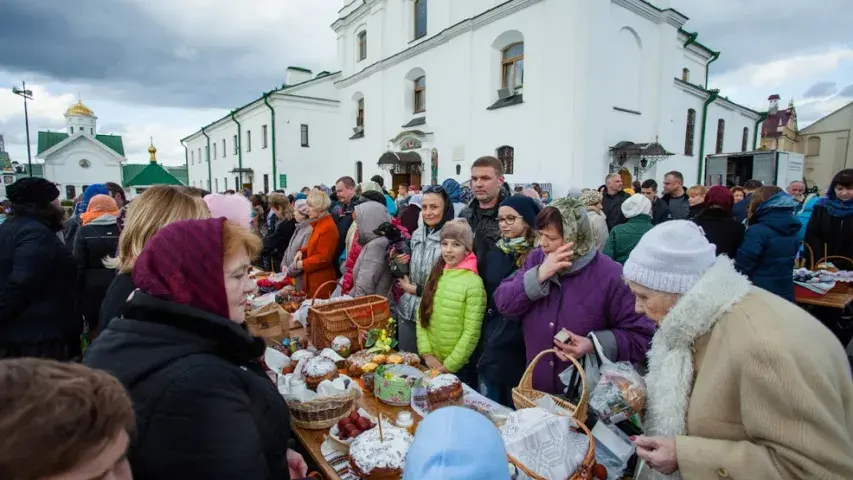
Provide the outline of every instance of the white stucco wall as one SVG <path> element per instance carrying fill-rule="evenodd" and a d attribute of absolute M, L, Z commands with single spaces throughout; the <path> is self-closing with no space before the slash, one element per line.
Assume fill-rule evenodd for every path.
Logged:
<path fill-rule="evenodd" d="M 60 184 L 60 198 L 66 199 L 66 186 L 73 185 L 77 195 L 83 193 L 83 187 L 97 183 L 113 182 L 121 184 L 121 166 L 120 159 L 94 143 L 96 141 L 76 133 L 77 138 L 45 158 L 44 170 L 45 178 Z M 87 168 L 80 167 L 80 161 L 84 159 L 88 160 L 91 165 Z"/>

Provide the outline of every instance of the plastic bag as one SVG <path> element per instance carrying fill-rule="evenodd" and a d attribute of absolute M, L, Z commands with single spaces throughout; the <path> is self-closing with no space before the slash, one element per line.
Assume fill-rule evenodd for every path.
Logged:
<path fill-rule="evenodd" d="M 612 423 L 616 423 L 629 418 L 633 415 L 642 411 L 645 405 L 646 393 L 646 387 L 643 379 L 630 363 L 626 362 L 611 363 L 609 362 L 600 366 L 600 378 L 590 394 L 589 406 L 599 419 Z"/>

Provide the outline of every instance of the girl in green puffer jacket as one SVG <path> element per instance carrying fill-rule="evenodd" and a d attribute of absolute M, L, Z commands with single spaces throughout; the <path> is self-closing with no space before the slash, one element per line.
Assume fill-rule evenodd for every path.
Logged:
<path fill-rule="evenodd" d="M 419 320 L 417 324 L 417 340 L 418 350 L 428 367 L 456 374 L 462 381 L 474 386 L 475 376 L 475 367 L 469 360 L 479 341 L 486 303 L 486 294 L 483 283 L 477 271 L 477 259 L 473 252 L 473 233 L 467 221 L 457 219 L 446 223 L 440 232 L 441 246 L 441 257 L 433 269 L 424 290 L 419 310 Z"/>

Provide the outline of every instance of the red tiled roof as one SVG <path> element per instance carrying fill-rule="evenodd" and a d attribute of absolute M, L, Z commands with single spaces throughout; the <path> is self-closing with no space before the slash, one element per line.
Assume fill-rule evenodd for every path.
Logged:
<path fill-rule="evenodd" d="M 775 137 L 782 134 L 778 131 L 778 127 L 787 125 L 790 118 L 795 115 L 793 107 L 788 109 L 780 110 L 774 113 L 769 114 L 762 124 L 762 136 L 771 137 Z"/>

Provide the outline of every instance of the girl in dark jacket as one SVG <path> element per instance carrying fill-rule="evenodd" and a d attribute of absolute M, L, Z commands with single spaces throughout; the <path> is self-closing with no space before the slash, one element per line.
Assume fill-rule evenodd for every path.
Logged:
<path fill-rule="evenodd" d="M 265 259 L 269 259 L 271 270 L 276 272 L 280 270 L 282 259 L 296 228 L 296 222 L 294 218 L 294 212 L 290 202 L 287 197 L 282 194 L 274 193 L 269 196 L 269 203 L 270 211 L 273 215 L 275 219 L 275 224 L 263 241 L 263 249 L 261 254 Z"/>
<path fill-rule="evenodd" d="M 820 199 L 817 203 L 807 225 L 804 241 L 811 247 L 816 260 L 828 256 L 840 256 L 853 259 L 853 169 L 846 169 L 837 173 L 829 186 L 826 197 Z M 842 259 L 833 258 L 829 260 L 840 270 L 853 270 L 853 264 Z"/>
<path fill-rule="evenodd" d="M 115 277 L 115 271 L 104 265 L 104 260 L 116 254 L 119 237 L 119 229 L 117 225 L 118 206 L 114 199 L 106 195 L 96 195 L 90 201 L 86 211 L 80 215 L 82 225 L 76 233 L 73 246 L 73 254 L 78 270 L 78 302 L 80 311 L 88 323 L 92 338 L 97 334 L 100 315 L 101 304 L 112 281 Z"/>
<path fill-rule="evenodd" d="M 512 321 L 502 316 L 495 305 L 494 292 L 504 279 L 512 276 L 523 263 L 527 255 L 535 246 L 535 234 L 533 226 L 540 207 L 531 198 L 523 196 L 510 196 L 501 203 L 498 212 L 498 220 L 501 236 L 496 247 L 488 253 L 487 260 L 489 267 L 486 272 L 484 280 L 488 302 L 481 336 L 482 354 L 478 362 L 479 386 L 481 393 L 491 399 L 508 407 L 512 406 L 511 389 L 518 385 L 526 366 L 526 353 L 521 321 Z"/>
<path fill-rule="evenodd" d="M 243 326 L 245 300 L 255 287 L 248 275 L 252 258 L 260 252 L 261 240 L 244 227 L 223 218 L 179 221 L 163 228 L 146 244 L 131 273 L 138 289 L 129 300 L 124 317 L 115 319 L 86 352 L 84 364 L 109 371 L 124 384 L 133 400 L 138 429 L 128 452 L 136 480 L 221 479 L 284 479 L 305 477 L 307 467 L 300 454 L 288 449 L 290 438 L 289 414 L 284 400 L 268 377 L 251 365 L 266 349 L 263 339 L 252 337 Z"/>
<path fill-rule="evenodd" d="M 734 219 L 733 213 L 734 197 L 732 193 L 727 187 L 717 185 L 710 188 L 705 196 L 702 210 L 693 218 L 693 222 L 701 227 L 708 241 L 716 246 L 716 255 L 725 254 L 730 258 L 734 259 L 744 237 L 745 227 Z"/>
<path fill-rule="evenodd" d="M 777 186 L 764 186 L 753 193 L 750 199 L 747 219 L 748 227 L 745 233 L 744 240 L 735 257 L 735 265 L 740 272 L 748 276 L 753 284 L 790 301 L 794 301 L 793 270 L 795 257 L 799 248 L 798 234 L 800 225 L 793 212 L 798 206 L 797 202 Z"/>

